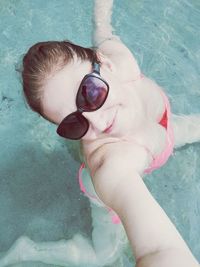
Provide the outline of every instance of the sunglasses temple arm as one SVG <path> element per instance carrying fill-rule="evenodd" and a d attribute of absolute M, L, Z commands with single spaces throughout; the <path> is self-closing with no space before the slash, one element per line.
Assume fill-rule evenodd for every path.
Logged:
<path fill-rule="evenodd" d="M 92 67 L 93 65 L 93 72 L 94 72 L 100 75 L 100 64 L 96 62 L 93 62 Z"/>

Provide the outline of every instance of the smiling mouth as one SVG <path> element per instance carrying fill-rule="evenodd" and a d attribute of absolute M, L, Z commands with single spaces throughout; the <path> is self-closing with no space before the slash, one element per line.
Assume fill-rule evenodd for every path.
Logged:
<path fill-rule="evenodd" d="M 113 130 L 112 129 L 113 122 L 109 127 L 104 130 L 103 133 L 109 133 Z"/>
<path fill-rule="evenodd" d="M 110 126 L 106 128 L 103 132 L 104 133 L 110 133 L 112 131 L 114 123 L 115 123 L 115 119 L 117 114 L 117 110 L 114 117 L 114 118 Z"/>

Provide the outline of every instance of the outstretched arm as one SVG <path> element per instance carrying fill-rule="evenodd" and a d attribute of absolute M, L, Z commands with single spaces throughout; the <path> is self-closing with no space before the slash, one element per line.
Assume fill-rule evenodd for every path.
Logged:
<path fill-rule="evenodd" d="M 186 144 L 191 144 L 195 142 L 200 142 L 200 114 L 182 115 L 178 115 L 172 114 L 171 118 L 172 120 L 172 124 L 174 132 L 175 142 L 175 148 L 178 148 L 185 145 Z"/>
<path fill-rule="evenodd" d="M 112 16 L 112 14 L 113 0 L 95 0 L 94 3 L 94 15 L 93 20 L 94 24 L 93 37 L 93 42 L 94 46 L 99 47 L 103 42 L 107 40 L 111 40 L 120 41 L 120 40 L 119 36 L 113 34 L 113 28 L 111 24 Z"/>
<path fill-rule="evenodd" d="M 143 165 L 137 163 L 143 159 L 144 166 L 148 161 L 147 155 L 145 161 L 145 151 L 144 151 L 130 142 L 108 143 L 92 154 L 92 158 L 88 157 L 89 160 L 88 165 L 93 173 L 92 179 L 97 193 L 104 203 L 114 209 L 120 217 L 130 241 L 135 258 L 137 263 L 136 267 L 175 267 L 179 266 L 186 267 L 197 267 L 199 265 L 185 242 L 177 230 L 164 211 L 152 196 L 139 174 Z M 93 171 L 92 170 L 101 158 L 101 162 L 100 167 Z"/>
<path fill-rule="evenodd" d="M 93 35 L 93 42 L 94 46 L 99 48 L 99 50 L 100 50 L 107 55 L 125 55 L 132 56 L 131 52 L 125 44 L 123 44 L 123 43 L 118 35 L 113 34 L 114 29 L 113 28 L 111 23 L 112 19 L 113 0 L 95 0 L 94 5 L 94 13 L 93 18 L 94 22 Z"/>
<path fill-rule="evenodd" d="M 118 68 L 120 72 L 126 68 L 126 74 L 123 80 L 134 80 L 140 77 L 140 70 L 137 62 L 133 54 L 125 44 L 121 41 L 120 37 L 113 33 L 114 30 L 111 24 L 112 14 L 113 0 L 94 0 L 94 14 L 93 21 L 94 19 L 93 38 L 93 45 L 98 48 L 98 51 L 102 53 L 106 56 L 113 61 Z"/>

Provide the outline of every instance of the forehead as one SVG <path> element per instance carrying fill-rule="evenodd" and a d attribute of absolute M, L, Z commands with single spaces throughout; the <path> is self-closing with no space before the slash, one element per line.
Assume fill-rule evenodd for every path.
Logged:
<path fill-rule="evenodd" d="M 76 105 L 75 101 L 77 92 L 80 84 L 84 76 L 90 72 L 92 68 L 91 63 L 87 61 L 83 62 L 79 60 L 75 60 L 70 62 L 64 68 L 57 72 L 52 76 L 48 79 L 43 88 L 43 103 L 44 113 L 50 118 L 57 123 L 60 123 L 61 120 L 70 113 L 76 110 Z"/>

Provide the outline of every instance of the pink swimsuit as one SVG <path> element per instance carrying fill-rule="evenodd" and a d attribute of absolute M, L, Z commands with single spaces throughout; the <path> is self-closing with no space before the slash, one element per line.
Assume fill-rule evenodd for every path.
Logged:
<path fill-rule="evenodd" d="M 174 141 L 173 129 L 171 123 L 171 114 L 169 101 L 167 97 L 164 92 L 160 90 L 164 100 L 165 104 L 165 111 L 162 118 L 158 123 L 164 127 L 166 129 L 167 133 L 167 137 L 165 150 L 159 155 L 157 157 L 153 157 L 152 153 L 153 160 L 151 164 L 145 171 L 143 172 L 148 174 L 150 173 L 154 170 L 159 168 L 165 164 L 172 153 L 173 153 Z M 79 183 L 81 191 L 92 200 L 97 204 L 104 207 L 105 208 L 111 213 L 112 218 L 112 222 L 116 224 L 121 222 L 120 219 L 116 213 L 110 208 L 103 203 L 98 197 L 93 188 L 93 192 L 92 194 L 87 192 L 83 183 L 82 178 L 82 172 L 85 167 L 85 163 L 82 163 L 79 170 L 78 175 Z M 151 153 L 147 148 L 145 149 L 150 153 Z M 89 173 L 88 175 L 88 180 L 89 178 Z"/>

